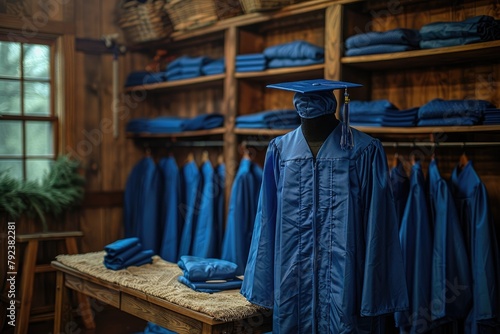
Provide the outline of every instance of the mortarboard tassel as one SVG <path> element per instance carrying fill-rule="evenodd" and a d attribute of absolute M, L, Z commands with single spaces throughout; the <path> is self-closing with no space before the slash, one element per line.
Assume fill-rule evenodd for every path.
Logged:
<path fill-rule="evenodd" d="M 349 95 L 347 91 L 347 87 L 346 86 L 344 94 L 343 117 L 342 128 L 341 141 L 340 145 L 342 150 L 350 149 L 354 148 L 353 147 L 353 136 L 352 131 L 349 125 Z"/>

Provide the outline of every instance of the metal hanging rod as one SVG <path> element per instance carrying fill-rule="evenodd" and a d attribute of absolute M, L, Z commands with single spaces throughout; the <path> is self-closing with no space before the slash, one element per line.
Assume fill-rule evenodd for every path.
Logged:
<path fill-rule="evenodd" d="M 459 148 L 472 147 L 496 147 L 496 146 L 500 147 L 500 142 L 438 142 L 440 143 L 432 142 L 421 142 L 417 141 L 413 142 L 385 142 L 381 142 L 384 147 L 413 147 L 424 146 L 437 148 L 440 147 L 455 147 Z"/>

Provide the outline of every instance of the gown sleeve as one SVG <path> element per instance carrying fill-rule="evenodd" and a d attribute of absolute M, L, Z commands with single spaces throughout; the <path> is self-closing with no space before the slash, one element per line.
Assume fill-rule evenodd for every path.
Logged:
<path fill-rule="evenodd" d="M 394 200 L 390 186 L 389 171 L 385 153 L 379 141 L 375 139 L 372 144 L 368 146 L 358 159 L 357 166 L 361 184 L 361 199 L 363 206 L 363 223 L 365 235 L 365 258 L 363 270 L 363 279 L 361 296 L 360 315 L 365 316 L 376 316 L 408 309 L 408 294 L 405 279 L 405 274 L 398 232 L 398 220 L 396 214 Z"/>
<path fill-rule="evenodd" d="M 262 182 L 250 248 L 241 291 L 242 295 L 249 301 L 254 304 L 269 308 L 273 308 L 274 298 L 274 246 L 276 222 L 277 210 L 277 183 L 279 179 L 279 153 L 276 148 L 273 139 L 270 143 L 267 151 L 263 169 Z"/>

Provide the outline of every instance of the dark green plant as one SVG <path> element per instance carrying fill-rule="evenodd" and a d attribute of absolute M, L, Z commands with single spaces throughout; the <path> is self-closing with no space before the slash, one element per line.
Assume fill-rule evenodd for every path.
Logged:
<path fill-rule="evenodd" d="M 0 212 L 2 211 L 14 219 L 18 218 L 22 215 L 25 214 L 31 217 L 38 217 L 42 224 L 44 232 L 48 229 L 45 216 L 48 214 L 57 215 L 62 213 L 78 204 L 83 199 L 84 191 L 84 178 L 78 174 L 78 169 L 79 163 L 71 160 L 65 156 L 60 156 L 52 165 L 49 171 L 41 181 L 27 181 L 14 178 L 7 172 L 0 173 Z"/>

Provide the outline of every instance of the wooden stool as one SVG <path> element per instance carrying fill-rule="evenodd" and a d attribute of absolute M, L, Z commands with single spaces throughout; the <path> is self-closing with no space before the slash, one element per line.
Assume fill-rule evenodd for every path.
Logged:
<path fill-rule="evenodd" d="M 76 238 L 84 236 L 81 231 L 70 231 L 68 232 L 58 232 L 17 235 L 16 238 L 17 245 L 27 243 L 22 262 L 22 275 L 19 288 L 15 290 L 21 292 L 21 299 L 19 303 L 15 303 L 20 306 L 16 318 L 15 334 L 26 334 L 30 322 L 44 321 L 54 319 L 54 310 L 40 314 L 31 315 L 32 311 L 31 303 L 32 301 L 35 274 L 40 273 L 53 272 L 56 270 L 49 264 L 36 264 L 36 261 L 39 242 L 56 241 L 64 241 L 67 254 L 78 254 Z M 96 328 L 90 309 L 90 304 L 87 296 L 79 293 L 77 295 L 79 306 L 82 311 L 84 325 L 88 329 Z"/>

